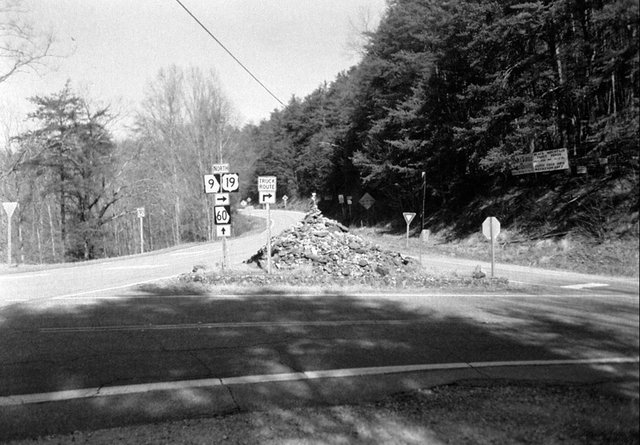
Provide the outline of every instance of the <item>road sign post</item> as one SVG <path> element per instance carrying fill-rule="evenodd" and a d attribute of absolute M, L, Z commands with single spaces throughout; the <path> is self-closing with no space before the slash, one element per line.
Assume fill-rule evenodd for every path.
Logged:
<path fill-rule="evenodd" d="M 222 238 L 222 260 L 221 267 L 224 271 L 228 262 L 228 252 L 226 239 L 231 233 L 230 223 L 231 219 L 230 201 L 229 192 L 239 192 L 239 177 L 238 173 L 229 173 L 229 164 L 221 162 L 213 165 L 214 174 L 204 175 L 204 187 L 205 193 L 214 193 L 214 222 L 216 226 L 216 236 Z"/>
<path fill-rule="evenodd" d="M 17 202 L 4 202 L 3 206 L 8 217 L 8 224 L 7 228 L 8 232 L 7 239 L 7 262 L 10 267 L 12 260 L 12 216 L 18 204 Z"/>
<path fill-rule="evenodd" d="M 264 203 L 266 205 L 267 217 L 267 273 L 271 275 L 271 228 L 270 207 L 271 199 L 274 203 L 277 189 L 277 178 L 274 176 L 258 176 L 258 190 L 260 199 L 260 203 Z"/>
<path fill-rule="evenodd" d="M 143 219 L 145 216 L 145 207 L 141 207 L 136 209 L 137 211 L 137 215 L 139 219 L 140 231 L 140 252 L 144 254 L 144 234 L 143 223 Z"/>
<path fill-rule="evenodd" d="M 416 213 L 412 212 L 403 212 L 403 216 L 406 222 L 406 248 L 410 247 L 409 246 L 409 236 L 410 226 L 411 222 L 416 215 Z"/>
<path fill-rule="evenodd" d="M 490 240 L 491 269 L 491 278 L 494 278 L 495 274 L 495 240 L 500 232 L 500 223 L 497 218 L 493 217 L 487 217 L 484 221 L 482 225 L 482 230 L 485 237 Z"/>

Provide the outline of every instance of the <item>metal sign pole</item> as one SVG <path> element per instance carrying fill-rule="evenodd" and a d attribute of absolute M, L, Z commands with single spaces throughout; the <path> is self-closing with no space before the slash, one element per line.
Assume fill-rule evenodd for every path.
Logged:
<path fill-rule="evenodd" d="M 227 266 L 227 248 L 226 237 L 222 237 L 222 264 L 221 269 L 224 271 Z"/>
<path fill-rule="evenodd" d="M 406 227 L 406 244 L 405 246 L 408 250 L 409 244 L 409 238 L 410 226 L 410 222 L 407 222 Z"/>
<path fill-rule="evenodd" d="M 7 262 L 9 266 L 11 266 L 11 262 L 12 258 L 11 259 L 12 249 L 12 241 L 11 237 L 12 233 L 12 219 L 10 216 L 8 219 L 8 235 L 7 256 Z"/>
<path fill-rule="evenodd" d="M 140 247 L 141 253 L 144 253 L 144 238 L 143 221 L 143 217 L 139 217 L 140 225 Z"/>
<path fill-rule="evenodd" d="M 490 227 L 490 232 L 491 244 L 490 248 L 491 254 L 491 278 L 494 278 L 495 261 L 494 250 L 495 236 L 494 232 L 493 221 L 489 221 L 491 222 Z"/>
<path fill-rule="evenodd" d="M 267 273 L 271 275 L 271 245 L 270 241 L 271 237 L 271 227 L 270 208 L 270 204 L 266 202 L 267 218 Z"/>

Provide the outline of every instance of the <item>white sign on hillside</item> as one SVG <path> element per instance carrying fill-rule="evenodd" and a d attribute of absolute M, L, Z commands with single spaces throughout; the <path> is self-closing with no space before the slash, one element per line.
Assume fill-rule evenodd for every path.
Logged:
<path fill-rule="evenodd" d="M 568 155 L 566 147 L 561 149 L 550 150 L 518 155 L 514 155 L 511 160 L 512 166 L 512 175 L 518 175 L 559 170 L 565 170 L 569 168 Z"/>

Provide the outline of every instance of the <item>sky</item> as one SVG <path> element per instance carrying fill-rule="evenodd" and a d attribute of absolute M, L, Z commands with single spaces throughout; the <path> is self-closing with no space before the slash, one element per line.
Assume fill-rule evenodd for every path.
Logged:
<path fill-rule="evenodd" d="M 49 68 L 38 74 L 28 73 L 19 74 L 0 84 L 0 128 L 0 132 L 23 131 L 26 114 L 34 108 L 26 98 L 59 92 L 69 78 L 73 89 L 98 104 L 109 105 L 122 117 L 114 130 L 116 137 L 124 137 L 136 109 L 144 97 L 146 86 L 153 81 L 160 69 L 173 65 L 215 70 L 222 88 L 238 115 L 238 124 L 257 123 L 282 106 L 254 80 L 173 0 L 23 0 L 30 12 L 30 17 L 38 28 L 54 31 L 57 41 L 54 52 L 63 56 L 51 59 Z M 325 81 L 332 82 L 338 73 L 356 64 L 360 56 L 354 45 L 358 40 L 358 32 L 365 28 L 374 29 L 386 6 L 386 0 L 180 0 L 264 85 L 286 104 L 292 96 L 305 97 Z"/>

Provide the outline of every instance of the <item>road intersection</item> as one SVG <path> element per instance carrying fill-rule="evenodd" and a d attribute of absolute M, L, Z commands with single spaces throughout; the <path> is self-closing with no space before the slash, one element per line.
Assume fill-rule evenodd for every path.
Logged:
<path fill-rule="evenodd" d="M 534 281 L 535 286 L 499 293 L 477 292 L 360 293 L 315 291 L 292 293 L 259 290 L 231 295 L 202 292 L 169 295 L 152 286 L 141 289 L 135 285 L 191 271 L 192 265 L 215 260 L 220 251 L 217 243 L 79 266 L 0 275 L 0 424 L 5 425 L 0 440 L 35 431 L 42 434 L 131 423 L 214 414 L 286 404 L 329 403 L 372 399 L 391 392 L 472 378 L 511 378 L 615 381 L 623 379 L 638 383 L 638 295 L 629 280 L 551 272 L 552 287 Z M 231 264 L 246 259 L 265 242 L 264 233 L 231 240 Z M 301 214 L 273 211 L 275 233 L 291 225 Z M 575 284 L 606 281 L 608 287 L 566 288 Z M 537 270 L 528 277 L 545 276 Z"/>

